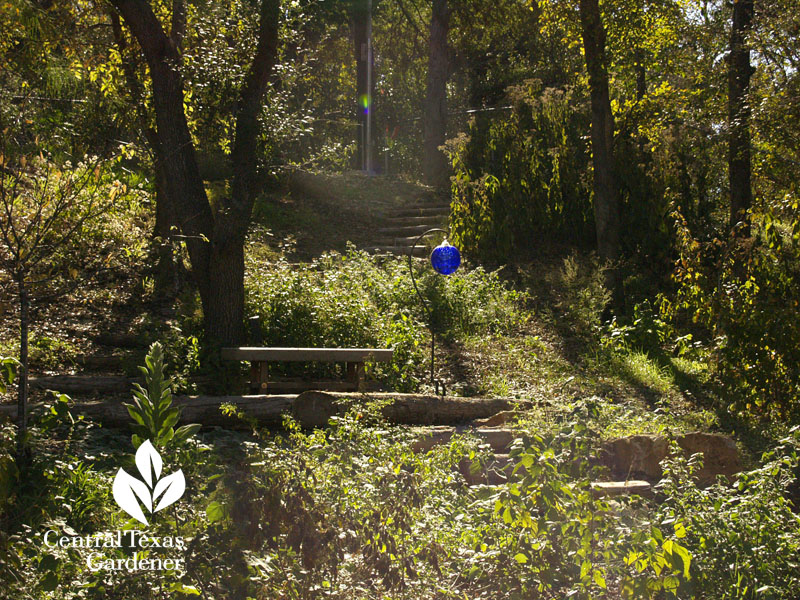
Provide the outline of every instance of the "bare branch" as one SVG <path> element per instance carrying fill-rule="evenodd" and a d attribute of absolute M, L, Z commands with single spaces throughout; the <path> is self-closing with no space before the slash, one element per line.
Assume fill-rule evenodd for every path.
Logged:
<path fill-rule="evenodd" d="M 403 14 L 406 18 L 408 22 L 413 28 L 419 37 L 424 38 L 426 37 L 419 28 L 416 22 L 410 14 L 407 9 L 405 5 L 404 0 L 398 0 L 397 4 Z"/>

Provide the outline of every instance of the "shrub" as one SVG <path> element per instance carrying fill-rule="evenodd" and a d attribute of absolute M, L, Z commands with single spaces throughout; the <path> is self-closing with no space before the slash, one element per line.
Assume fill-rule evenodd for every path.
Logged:
<path fill-rule="evenodd" d="M 406 259 L 381 259 L 351 249 L 346 255 L 327 254 L 308 264 L 291 265 L 282 257 L 276 261 L 263 263 L 249 262 L 246 282 L 248 313 L 260 316 L 265 344 L 274 346 L 393 347 L 395 352 L 392 364 L 374 366 L 376 377 L 400 390 L 413 390 L 425 369 L 427 338 L 426 325 L 427 317 L 413 289 Z M 415 265 L 420 291 L 431 303 L 433 310 L 433 327 L 437 333 L 449 337 L 507 330 L 523 320 L 518 305 L 521 295 L 508 289 L 496 274 L 465 267 L 452 275 L 445 277 L 433 274 L 431 268 Z"/>
<path fill-rule="evenodd" d="M 719 599 L 761 597 L 780 599 L 796 599 L 800 593 L 800 571 L 797 566 L 800 553 L 800 517 L 790 499 L 790 487 L 796 484 L 800 431 L 795 427 L 793 435 L 785 439 L 779 447 L 763 455 L 761 467 L 738 475 L 732 485 L 723 481 L 705 489 L 699 488 L 693 475 L 702 467 L 701 454 L 687 459 L 678 451 L 665 464 L 665 476 L 658 488 L 665 496 L 655 520 L 667 524 L 683 522 L 686 533 L 685 542 L 693 557 L 692 574 L 696 596 Z"/>
<path fill-rule="evenodd" d="M 786 225 L 767 215 L 761 238 L 723 240 L 718 237 L 704 243 L 693 236 L 681 214 L 676 211 L 680 256 L 673 275 L 677 288 L 674 300 L 662 303 L 662 311 L 678 327 L 690 325 L 708 341 L 715 373 L 725 388 L 732 411 L 769 420 L 797 419 L 800 414 L 800 308 L 800 247 L 795 239 L 800 236 L 800 217 L 794 217 L 793 234 L 784 232 Z"/>
<path fill-rule="evenodd" d="M 691 555 L 678 539 L 682 536 L 678 521 L 673 531 L 661 529 L 647 519 L 647 512 L 635 499 L 622 499 L 616 504 L 594 497 L 589 457 L 592 442 L 597 436 L 585 424 L 595 409 L 578 404 L 573 412 L 573 419 L 552 435 L 515 440 L 510 453 L 515 465 L 511 482 L 497 489 L 487 488 L 479 492 L 478 510 L 493 515 L 494 519 L 467 533 L 472 565 L 467 575 L 479 589 L 502 589 L 512 597 L 563 598 L 601 598 L 608 597 L 649 598 L 661 593 L 680 597 L 690 578 Z"/>
<path fill-rule="evenodd" d="M 468 132 L 446 143 L 446 150 L 454 169 L 450 224 L 455 242 L 466 250 L 484 258 L 506 262 L 513 254 L 532 249 L 532 241 L 543 238 L 577 240 L 590 238 L 593 224 L 590 181 L 586 176 L 589 156 L 585 133 L 588 129 L 588 119 L 572 89 L 542 89 L 539 81 L 530 81 L 523 85 L 510 88 L 507 93 L 514 109 L 490 120 L 472 120 Z"/>
<path fill-rule="evenodd" d="M 558 275 L 558 298 L 555 305 L 564 313 L 569 324 L 576 333 L 584 335 L 597 335 L 601 324 L 603 312 L 611 299 L 611 295 L 605 285 L 604 271 L 595 257 L 583 265 L 575 252 L 563 260 L 563 265 Z"/>

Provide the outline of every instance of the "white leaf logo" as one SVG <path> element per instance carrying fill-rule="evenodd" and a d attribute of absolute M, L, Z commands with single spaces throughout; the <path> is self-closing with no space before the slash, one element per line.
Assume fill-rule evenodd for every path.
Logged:
<path fill-rule="evenodd" d="M 148 522 L 139 502 L 150 512 L 156 512 L 176 502 L 183 494 L 185 490 L 185 479 L 181 469 L 172 474 L 160 479 L 163 463 L 162 458 L 148 439 L 138 449 L 135 456 L 135 462 L 144 482 L 128 474 L 124 469 L 120 468 L 115 478 L 112 490 L 114 499 L 123 510 L 135 519 L 147 526 Z M 157 502 L 155 509 L 152 505 Z"/>
<path fill-rule="evenodd" d="M 136 495 L 148 509 L 152 512 L 152 505 L 149 490 L 145 484 L 131 476 L 121 468 L 120 468 L 115 478 L 112 490 L 114 499 L 120 507 L 132 517 L 146 525 L 148 524 L 147 520 L 139 504 L 136 499 Z"/>
<path fill-rule="evenodd" d="M 155 481 L 160 477 L 163 464 L 161 457 L 155 449 L 149 440 L 141 444 L 135 455 L 135 462 L 138 469 L 148 486 L 152 488 L 153 484 L 153 471 L 155 474 Z"/>
<path fill-rule="evenodd" d="M 159 502 L 155 508 L 154 512 L 162 509 L 172 504 L 182 496 L 185 490 L 185 480 L 181 469 L 171 475 L 165 477 L 156 484 L 153 494 L 153 500 Z M 159 496 L 163 493 L 163 497 L 158 501 Z"/>

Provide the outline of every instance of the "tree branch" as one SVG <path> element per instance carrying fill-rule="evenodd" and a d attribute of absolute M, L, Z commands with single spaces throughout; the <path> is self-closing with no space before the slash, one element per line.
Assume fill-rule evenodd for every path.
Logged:
<path fill-rule="evenodd" d="M 172 21 L 170 37 L 177 50 L 181 48 L 183 40 L 185 36 L 186 25 L 187 19 L 186 8 L 184 0 L 173 0 L 172 7 Z"/>

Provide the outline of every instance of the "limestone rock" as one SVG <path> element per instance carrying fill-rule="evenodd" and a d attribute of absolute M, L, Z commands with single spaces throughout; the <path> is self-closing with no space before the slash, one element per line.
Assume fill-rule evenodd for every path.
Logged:
<path fill-rule="evenodd" d="M 605 444 L 600 456 L 600 462 L 611 469 L 614 476 L 623 479 L 638 477 L 651 481 L 658 481 L 662 475 L 660 463 L 668 455 L 669 441 L 665 436 L 655 435 L 634 435 L 609 441 Z M 703 454 L 704 467 L 698 474 L 699 481 L 703 484 L 713 483 L 718 475 L 730 477 L 742 470 L 741 459 L 735 444 L 731 438 L 725 435 L 697 432 L 681 435 L 675 439 L 687 456 L 697 453 Z"/>
<path fill-rule="evenodd" d="M 699 474 L 700 481 L 704 483 L 714 483 L 718 474 L 723 475 L 730 479 L 743 468 L 740 455 L 735 443 L 730 437 L 724 435 L 695 432 L 678 437 L 678 443 L 687 455 L 698 453 L 703 453 L 704 465 Z"/>
<path fill-rule="evenodd" d="M 651 494 L 651 485 L 649 482 L 640 480 L 630 480 L 628 481 L 594 482 L 591 485 L 593 493 L 595 497 L 609 497 L 634 494 L 642 496 L 647 496 Z"/>
<path fill-rule="evenodd" d="M 508 424 L 514 417 L 517 413 L 514 411 L 503 411 L 484 419 L 478 419 L 473 422 L 474 425 L 482 427 L 497 427 Z"/>

